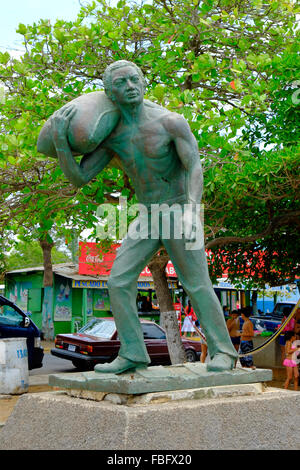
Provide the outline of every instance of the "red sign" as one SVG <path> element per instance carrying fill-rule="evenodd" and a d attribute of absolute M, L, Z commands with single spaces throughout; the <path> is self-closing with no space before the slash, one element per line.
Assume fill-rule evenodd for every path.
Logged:
<path fill-rule="evenodd" d="M 99 244 L 90 242 L 91 243 L 79 242 L 79 250 L 80 254 L 79 259 L 79 274 L 92 275 L 109 275 L 115 258 L 117 249 L 121 245 L 113 245 L 107 250 L 102 249 Z"/>
<path fill-rule="evenodd" d="M 166 268 L 166 273 L 168 277 L 177 277 L 177 275 L 175 271 L 175 269 L 171 261 L 169 261 Z M 152 276 L 151 272 L 148 267 L 147 265 L 143 271 L 142 270 L 141 276 Z"/>
<path fill-rule="evenodd" d="M 79 274 L 92 275 L 109 275 L 114 261 L 116 257 L 117 249 L 122 245 L 118 244 L 111 245 L 107 250 L 102 249 L 99 244 L 91 242 L 79 242 L 80 253 L 79 262 Z M 216 254 L 209 250 L 206 250 L 208 264 L 214 264 L 214 258 L 216 255 L 222 257 L 223 266 L 226 266 L 226 254 L 221 250 Z M 247 260 L 247 254 L 245 251 L 244 255 L 247 261 L 247 266 L 241 265 L 241 274 L 246 277 L 253 274 L 251 267 L 251 260 Z M 168 277 L 177 277 L 174 266 L 171 261 L 169 261 L 166 268 L 166 273 Z M 264 268 L 264 260 L 265 252 L 258 252 L 253 255 L 257 258 L 257 263 L 259 263 L 263 272 Z M 152 276 L 147 265 L 141 273 L 141 276 L 150 277 Z M 224 278 L 228 278 L 228 269 L 224 268 L 222 276 Z"/>
<path fill-rule="evenodd" d="M 99 244 L 91 242 L 79 242 L 79 249 L 80 253 L 79 260 L 79 274 L 92 275 L 109 275 L 114 261 L 116 257 L 117 249 L 122 245 L 118 244 L 111 245 L 111 247 L 107 250 L 102 249 Z M 173 264 L 169 261 L 166 268 L 166 272 L 168 277 L 177 277 Z M 141 273 L 141 276 L 146 276 L 151 277 L 152 275 L 147 265 Z"/>

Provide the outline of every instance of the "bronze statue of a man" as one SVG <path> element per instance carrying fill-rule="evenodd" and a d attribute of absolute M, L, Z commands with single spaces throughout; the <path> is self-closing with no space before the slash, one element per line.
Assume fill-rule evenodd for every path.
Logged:
<path fill-rule="evenodd" d="M 72 105 L 55 113 L 52 119 L 52 137 L 62 170 L 68 179 L 75 185 L 79 187 L 87 183 L 99 173 L 117 153 L 135 189 L 139 202 L 149 209 L 149 219 L 145 223 L 151 224 L 150 208 L 154 205 L 163 205 L 167 207 L 175 204 L 179 208 L 184 206 L 189 209 L 184 211 L 184 234 L 180 237 L 169 236 L 165 237 L 160 228 L 165 216 L 163 209 L 159 212 L 158 236 L 152 237 L 150 232 L 149 236 L 131 237 L 130 232 L 124 240 L 115 260 L 108 283 L 111 304 L 121 344 L 118 357 L 110 363 L 96 365 L 95 372 L 117 373 L 146 366 L 150 361 L 145 345 L 136 305 L 137 280 L 141 272 L 153 256 L 163 245 L 166 249 L 182 285 L 189 297 L 206 336 L 211 361 L 207 366 L 209 370 L 216 371 L 231 370 L 234 366 L 237 354 L 232 344 L 227 330 L 223 313 L 209 277 L 204 247 L 197 249 L 187 249 L 187 242 L 192 240 L 194 226 L 192 216 L 194 208 L 201 200 L 203 184 L 202 170 L 196 141 L 186 120 L 180 115 L 157 106 L 145 106 L 144 99 L 145 84 L 141 70 L 133 63 L 125 61 L 117 61 L 107 67 L 103 79 L 106 94 L 118 107 L 121 117 L 116 127 L 106 139 L 92 152 L 84 156 L 79 165 L 74 159 L 66 136 L 69 123 L 75 111 Z M 178 215 L 175 210 L 168 213 L 170 224 L 174 227 Z M 141 224 L 141 216 L 133 222 L 136 230 Z"/>

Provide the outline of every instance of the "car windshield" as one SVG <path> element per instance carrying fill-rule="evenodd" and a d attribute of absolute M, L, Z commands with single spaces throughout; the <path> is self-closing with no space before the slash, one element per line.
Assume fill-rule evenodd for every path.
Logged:
<path fill-rule="evenodd" d="M 160 329 L 157 325 L 150 323 L 143 323 L 142 326 L 143 333 L 144 337 L 144 339 L 166 339 L 166 336 L 164 331 Z"/>
<path fill-rule="evenodd" d="M 101 319 L 96 319 L 98 320 L 93 320 L 86 325 L 77 332 L 81 334 L 83 333 L 101 338 L 110 339 L 116 329 L 115 323 L 113 320 Z"/>
<path fill-rule="evenodd" d="M 15 326 L 21 326 L 24 319 L 24 317 L 18 312 L 13 308 L 7 305 L 2 305 L 0 308 L 0 324 L 2 325 Z"/>
<path fill-rule="evenodd" d="M 289 314 L 291 311 L 294 305 L 289 304 L 285 303 L 281 304 L 277 304 L 275 307 L 273 314 L 282 315 L 285 313 L 285 314 Z"/>

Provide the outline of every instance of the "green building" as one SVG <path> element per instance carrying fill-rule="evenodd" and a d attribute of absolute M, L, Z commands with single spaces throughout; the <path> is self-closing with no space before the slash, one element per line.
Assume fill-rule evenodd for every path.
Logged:
<path fill-rule="evenodd" d="M 71 263 L 53 265 L 53 288 L 43 288 L 44 267 L 42 266 L 20 269 L 7 272 L 5 276 L 5 296 L 14 302 L 24 311 L 29 313 L 33 321 L 42 331 L 46 338 L 53 338 L 60 333 L 70 333 L 76 331 L 92 317 L 100 317 L 111 316 L 109 296 L 107 286 L 108 276 L 95 276 L 78 274 L 78 265 Z M 140 293 L 152 296 L 154 292 L 153 278 L 140 276 L 137 283 L 137 288 Z M 154 311 L 145 317 L 158 322 L 159 314 Z M 169 286 L 174 292 L 177 287 L 177 280 L 169 280 Z"/>
<path fill-rule="evenodd" d="M 78 330 L 82 326 L 91 318 L 111 316 L 110 303 L 107 285 L 108 275 L 90 275 L 78 274 L 78 264 L 71 262 L 53 265 L 53 287 L 43 287 L 44 266 L 20 269 L 7 272 L 5 276 L 5 296 L 14 302 L 25 312 L 29 312 L 33 321 L 41 330 L 45 339 L 53 339 L 58 333 L 71 333 Z M 229 310 L 250 305 L 250 291 L 237 289 L 224 279 L 220 279 L 214 286 L 215 291 L 223 307 L 227 306 Z M 137 282 L 137 289 L 140 294 L 149 296 L 154 306 L 155 291 L 152 276 L 140 276 Z M 183 306 L 187 303 L 186 295 L 178 279 L 168 277 L 170 291 L 174 300 L 179 297 Z M 144 318 L 159 322 L 159 310 L 153 310 L 149 312 L 140 314 Z"/>

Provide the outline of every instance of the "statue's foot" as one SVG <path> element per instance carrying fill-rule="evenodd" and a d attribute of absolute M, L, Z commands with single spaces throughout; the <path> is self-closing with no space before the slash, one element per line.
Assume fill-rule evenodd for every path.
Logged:
<path fill-rule="evenodd" d="M 219 372 L 233 369 L 235 365 L 235 359 L 226 354 L 221 353 L 217 353 L 214 357 L 207 365 L 207 369 L 208 371 L 212 371 Z"/>
<path fill-rule="evenodd" d="M 94 369 L 95 372 L 106 373 L 119 374 L 126 371 L 135 370 L 138 368 L 143 368 L 147 367 L 147 363 L 134 362 L 119 356 L 114 360 L 111 363 L 97 364 Z"/>

